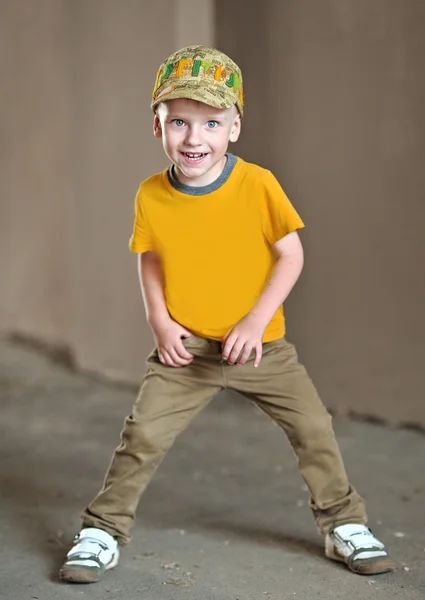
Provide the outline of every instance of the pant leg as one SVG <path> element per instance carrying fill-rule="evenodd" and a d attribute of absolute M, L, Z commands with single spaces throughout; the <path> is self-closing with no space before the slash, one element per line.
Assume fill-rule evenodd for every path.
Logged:
<path fill-rule="evenodd" d="M 130 541 L 130 531 L 135 519 L 135 514 L 141 495 L 176 438 L 222 387 L 222 371 L 220 361 L 207 353 L 208 340 L 198 338 L 190 338 L 191 342 L 185 343 L 186 348 L 196 356 L 191 365 L 179 368 L 169 367 L 161 364 L 155 350 L 148 359 L 148 369 L 130 416 L 126 417 L 121 437 L 121 443 L 114 453 L 101 490 L 85 510 L 83 514 L 83 527 L 99 527 L 118 539 L 120 546 Z"/>
<path fill-rule="evenodd" d="M 262 362 L 258 368 L 253 368 L 253 355 L 243 367 L 227 366 L 225 372 L 228 387 L 235 389 L 252 400 L 280 426 L 284 429 L 296 455 L 300 472 L 311 493 L 310 505 L 319 531 L 324 535 L 337 526 L 348 523 L 365 523 L 367 519 L 363 500 L 349 483 L 332 426 L 332 421 L 305 369 L 298 361 L 298 357 L 294 346 L 282 339 L 274 342 L 264 344 Z"/>

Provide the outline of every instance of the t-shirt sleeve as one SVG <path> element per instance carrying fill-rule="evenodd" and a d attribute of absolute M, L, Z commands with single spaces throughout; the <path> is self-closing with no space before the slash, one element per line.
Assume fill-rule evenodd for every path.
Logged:
<path fill-rule="evenodd" d="M 134 221 L 133 232 L 129 241 L 129 246 L 130 250 L 136 253 L 141 253 L 154 250 L 155 248 L 154 238 L 152 230 L 146 217 L 143 205 L 143 199 L 142 186 L 140 186 L 135 198 L 134 205 L 134 210 L 135 216 Z"/>
<path fill-rule="evenodd" d="M 264 196 L 262 204 L 262 211 L 263 233 L 271 246 L 290 233 L 304 227 L 304 223 L 286 195 L 279 183 L 271 172 L 268 171 L 265 177 L 264 184 Z"/>

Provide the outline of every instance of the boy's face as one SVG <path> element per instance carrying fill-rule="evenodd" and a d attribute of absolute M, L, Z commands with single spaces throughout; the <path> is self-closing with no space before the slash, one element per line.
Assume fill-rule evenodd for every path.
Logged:
<path fill-rule="evenodd" d="M 192 186 L 205 186 L 215 181 L 222 171 L 226 162 L 225 155 L 229 142 L 236 142 L 239 136 L 241 124 L 240 117 L 235 106 L 228 109 L 218 109 L 211 107 L 204 103 L 189 99 L 174 99 L 160 103 L 158 107 L 154 119 L 154 135 L 162 140 L 165 153 L 175 166 L 177 178 L 184 184 Z"/>

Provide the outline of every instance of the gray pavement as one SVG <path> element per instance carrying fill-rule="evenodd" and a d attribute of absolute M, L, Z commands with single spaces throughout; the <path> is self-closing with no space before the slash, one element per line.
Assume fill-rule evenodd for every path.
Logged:
<path fill-rule="evenodd" d="M 399 566 L 396 573 L 367 578 L 352 574 L 343 566 L 326 559 L 308 507 L 308 497 L 287 441 L 276 426 L 241 397 L 218 396 L 178 440 L 142 499 L 131 545 L 124 550 L 120 565 L 99 583 L 86 586 L 60 584 L 56 572 L 79 525 L 79 512 L 99 487 L 112 451 L 118 442 L 123 419 L 130 409 L 136 390 L 130 387 L 113 385 L 89 375 L 72 372 L 31 349 L 4 340 L 0 342 L 0 507 L 1 563 L 0 598 L 6 600 L 94 599 L 99 600 L 212 600 L 425 599 L 425 436 L 420 432 L 392 429 L 374 424 L 335 419 L 335 428 L 352 482 L 366 498 L 371 528 L 386 542 Z"/>

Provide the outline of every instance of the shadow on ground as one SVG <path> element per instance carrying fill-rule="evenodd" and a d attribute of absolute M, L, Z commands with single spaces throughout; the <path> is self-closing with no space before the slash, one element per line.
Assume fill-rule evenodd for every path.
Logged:
<path fill-rule="evenodd" d="M 78 596 L 102 600 L 115 599 L 257 600 L 316 599 L 419 599 L 424 597 L 425 532 L 423 514 L 424 486 L 417 476 L 424 473 L 425 437 L 417 432 L 389 429 L 374 424 L 335 420 L 336 431 L 352 482 L 366 498 L 371 527 L 386 541 L 399 566 L 395 574 L 371 578 L 355 576 L 340 565 L 324 559 L 322 541 L 316 531 L 308 506 L 308 494 L 299 476 L 291 449 L 278 428 L 242 399 L 221 394 L 177 441 L 142 500 L 132 542 L 124 551 L 119 567 L 94 586 L 68 586 L 58 583 L 57 570 L 79 526 L 79 513 L 100 485 L 112 451 L 117 444 L 122 423 L 134 400 L 131 391 L 70 371 L 35 352 L 7 342 L 0 344 L 0 490 L 1 539 L 7 551 L 1 561 L 2 580 L 1 597 L 6 600 L 20 598 L 66 599 Z"/>

